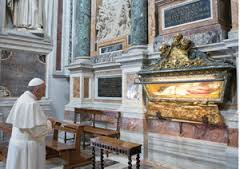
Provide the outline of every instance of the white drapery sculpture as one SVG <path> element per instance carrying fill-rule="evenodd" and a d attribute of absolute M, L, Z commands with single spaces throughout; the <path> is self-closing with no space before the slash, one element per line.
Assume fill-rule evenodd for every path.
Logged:
<path fill-rule="evenodd" d="M 42 30 L 43 28 L 44 19 L 46 18 L 44 15 L 43 9 L 44 5 L 44 0 L 7 0 L 7 5 L 10 10 L 12 20 L 14 27 L 21 28 L 23 28 L 35 30 Z"/>

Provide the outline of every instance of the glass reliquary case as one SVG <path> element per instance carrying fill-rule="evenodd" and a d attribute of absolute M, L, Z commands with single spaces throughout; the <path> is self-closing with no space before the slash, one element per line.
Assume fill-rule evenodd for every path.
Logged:
<path fill-rule="evenodd" d="M 230 82 L 232 71 L 234 68 L 233 64 L 222 61 L 215 61 L 206 54 L 196 49 L 192 49 L 193 43 L 189 40 L 184 38 L 181 34 L 177 34 L 174 38 L 172 45 L 162 44 L 160 48 L 161 59 L 154 63 L 144 67 L 141 71 L 138 72 L 139 78 L 139 82 L 135 82 L 138 83 L 143 84 L 147 97 L 147 114 L 149 118 L 169 119 L 178 121 L 194 123 L 204 123 L 216 125 L 225 125 L 217 104 L 223 103 L 227 92 L 226 91 Z"/>

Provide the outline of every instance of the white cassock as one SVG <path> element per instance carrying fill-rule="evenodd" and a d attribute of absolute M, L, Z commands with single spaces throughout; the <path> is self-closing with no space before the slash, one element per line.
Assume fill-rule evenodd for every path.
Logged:
<path fill-rule="evenodd" d="M 7 159 L 6 169 L 45 169 L 45 136 L 49 133 L 50 129 L 47 124 L 47 118 L 40 106 L 36 101 L 36 98 L 31 92 L 27 91 L 20 96 L 16 102 L 11 110 L 6 122 L 13 125 L 12 133 L 9 144 Z"/>

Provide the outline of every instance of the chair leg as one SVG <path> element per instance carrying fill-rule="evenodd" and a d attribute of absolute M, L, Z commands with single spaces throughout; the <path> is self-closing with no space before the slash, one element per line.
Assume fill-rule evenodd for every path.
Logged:
<path fill-rule="evenodd" d="M 100 155 L 101 165 L 101 169 L 104 169 L 104 160 L 103 149 L 100 149 Z"/>
<path fill-rule="evenodd" d="M 83 131 L 83 149 L 85 150 L 86 145 L 85 144 L 85 139 L 86 141 L 85 134 Z"/>
<path fill-rule="evenodd" d="M 140 156 L 141 155 L 137 154 L 136 161 L 136 169 L 140 169 Z"/>
<path fill-rule="evenodd" d="M 92 147 L 92 157 L 93 155 L 92 160 L 92 169 L 95 169 L 96 165 L 95 167 L 95 149 L 96 148 Z"/>
<path fill-rule="evenodd" d="M 128 155 L 128 169 L 132 169 L 132 162 L 131 157 L 132 156 Z"/>
<path fill-rule="evenodd" d="M 67 134 L 68 133 L 64 132 L 64 143 L 68 142 L 67 141 Z"/>

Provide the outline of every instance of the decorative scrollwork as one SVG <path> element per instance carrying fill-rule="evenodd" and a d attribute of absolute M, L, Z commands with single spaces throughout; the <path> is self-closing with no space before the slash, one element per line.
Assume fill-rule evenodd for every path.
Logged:
<path fill-rule="evenodd" d="M 0 97 L 7 97 L 11 96 L 11 92 L 5 87 L 4 86 L 0 86 Z"/>
<path fill-rule="evenodd" d="M 46 64 L 46 55 L 38 55 L 38 60 L 39 58 L 40 63 Z"/>
<path fill-rule="evenodd" d="M 114 62 L 116 57 L 120 56 L 122 53 L 122 51 L 114 51 L 116 52 L 112 52 L 104 54 L 94 57 L 91 58 L 92 62 L 96 64 L 103 63 L 109 63 Z"/>
<path fill-rule="evenodd" d="M 179 121 L 195 123 L 204 123 L 204 124 L 208 123 L 216 125 L 224 125 L 224 121 L 219 111 L 218 106 L 213 104 L 209 106 L 203 105 L 192 105 L 189 103 L 184 103 L 180 104 L 177 102 L 157 102 L 159 103 L 153 102 L 149 102 L 148 105 L 148 115 L 151 116 L 155 116 L 159 119 L 161 120 L 168 119 L 175 119 L 175 121 Z"/>
<path fill-rule="evenodd" d="M 173 41 L 171 45 L 166 44 L 162 44 L 159 49 L 161 57 L 160 61 L 157 63 L 150 65 L 150 69 L 154 70 L 167 69 L 172 69 L 187 68 L 199 66 L 206 66 L 216 64 L 217 62 L 213 60 L 205 53 L 193 48 L 194 45 L 192 41 L 183 37 L 183 35 L 179 33 L 177 33 L 174 37 Z"/>
<path fill-rule="evenodd" d="M 4 50 L 0 50 L 0 59 L 1 61 L 6 60 L 8 60 L 12 55 L 13 54 L 12 51 Z"/>

